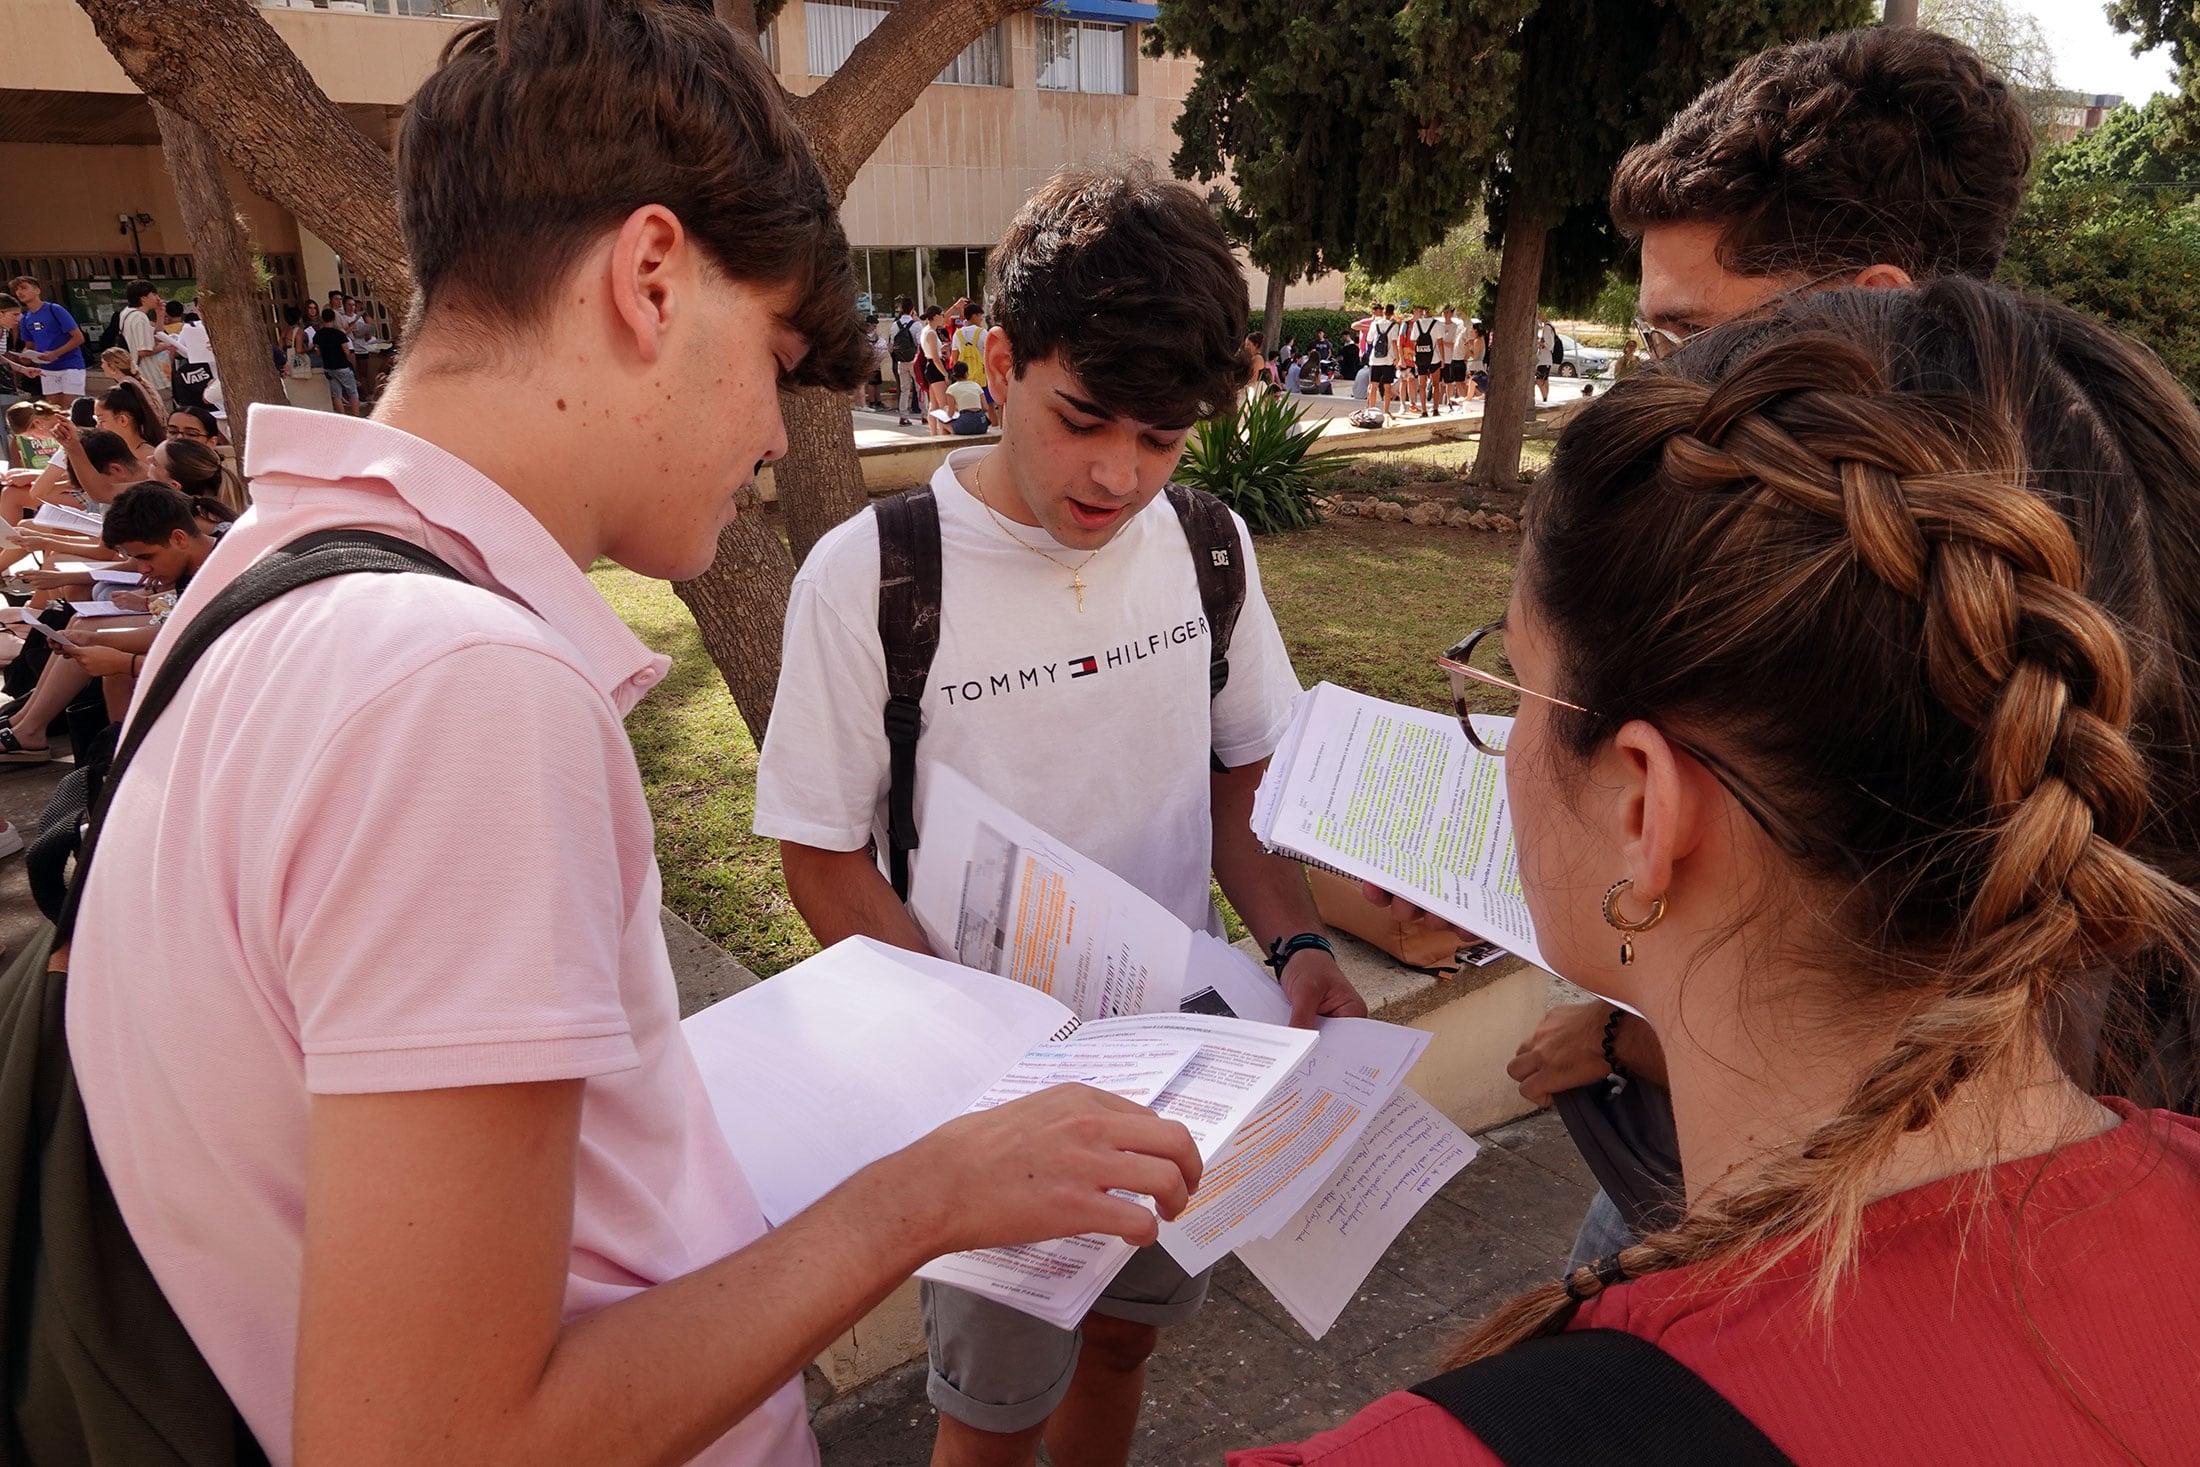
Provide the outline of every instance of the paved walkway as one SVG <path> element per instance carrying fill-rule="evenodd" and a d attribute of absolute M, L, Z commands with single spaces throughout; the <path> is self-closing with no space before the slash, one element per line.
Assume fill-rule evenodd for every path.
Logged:
<path fill-rule="evenodd" d="M 1431 1376 L 1448 1342 L 1500 1302 L 1559 1271 L 1594 1185 L 1556 1117 L 1546 1111 L 1484 1134 L 1479 1156 L 1418 1215 L 1326 1338 L 1314 1343 L 1232 1257 L 1219 1266 L 1208 1302 L 1194 1322 L 1168 1333 L 1150 1368 L 1146 1407 L 1132 1461 L 1138 1467 L 1174 1467 L 1220 1463 L 1224 1450 L 1300 1438 L 1335 1425 L 1378 1396 Z M 814 1418 L 826 1467 L 920 1467 L 929 1457 L 935 1415 L 924 1397 L 923 1364 L 918 1361 L 818 1410 Z"/>

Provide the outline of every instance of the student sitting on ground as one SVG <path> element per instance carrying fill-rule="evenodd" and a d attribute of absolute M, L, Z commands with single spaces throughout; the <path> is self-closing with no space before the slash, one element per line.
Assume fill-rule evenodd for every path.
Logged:
<path fill-rule="evenodd" d="M 148 466 L 153 479 L 175 486 L 189 496 L 210 500 L 228 512 L 226 518 L 233 519 L 247 507 L 248 495 L 242 479 L 214 449 L 201 442 L 173 439 L 163 442 L 155 451 Z"/>
<path fill-rule="evenodd" d="M 168 438 L 195 441 L 217 449 L 226 445 L 227 441 L 220 422 L 211 410 L 203 406 L 178 406 L 168 416 L 166 422 Z"/>
<path fill-rule="evenodd" d="M 120 435 L 141 461 L 149 459 L 154 448 L 165 436 L 164 416 L 142 384 L 125 381 L 112 386 L 95 407 L 95 419 L 99 427 Z"/>
<path fill-rule="evenodd" d="M 102 537 L 114 554 L 134 564 L 154 596 L 147 616 L 72 620 L 64 632 L 77 646 L 56 646 L 29 697 L 0 724 L 0 763 L 36 763 L 50 758 L 47 730 L 93 678 L 102 678 L 109 721 L 119 721 L 127 709 L 135 679 L 161 625 L 216 543 L 197 520 L 191 499 L 168 485 L 146 482 L 125 489 L 109 507 L 102 524 Z"/>
<path fill-rule="evenodd" d="M 256 504 L 208 561 L 150 663 L 241 573 L 306 534 L 356 527 L 413 540 L 463 575 L 341 575 L 294 591 L 222 633 L 117 781 L 68 952 L 68 1048 L 107 1182 L 154 1279 L 273 1462 L 812 1465 L 801 1371 L 930 1257 L 1097 1230 L 1153 1240 L 1155 1214 L 1113 1190 L 1152 1195 L 1174 1216 L 1199 1172 L 1188 1131 L 1137 1105 L 1072 1085 L 964 1118 L 865 1168 L 802 1213 L 768 1228 L 682 1037 L 650 813 L 622 720 L 669 668 L 604 603 L 585 574 L 601 557 L 662 579 L 702 574 L 744 484 L 787 450 L 778 387 L 849 388 L 869 363 L 835 202 L 760 52 L 703 10 L 651 0 L 536 0 L 459 29 L 405 111 L 398 149 L 398 206 L 417 293 L 405 350 L 371 420 L 265 405 L 253 411 L 247 467 Z M 605 495 L 597 447 L 607 420 L 659 447 Z"/>
<path fill-rule="evenodd" d="M 1503 645 L 1523 698 L 1503 751 L 1526 896 L 1543 951 L 1570 980 L 1639 1011 L 1663 1043 L 1688 1192 L 1679 1222 L 1502 1307 L 1453 1357 L 1478 1362 L 1557 1331 L 1621 1331 L 1651 1342 L 1700 1376 L 1798 1463 L 2187 1463 L 2200 1430 L 2190 1333 L 2199 1298 L 2200 1121 L 2093 1096 L 2094 1030 L 2149 1008 L 2143 989 L 2194 995 L 2200 896 L 2143 851 L 2188 868 L 2200 798 L 2188 735 L 2150 755 L 2162 728 L 2194 728 L 2200 687 L 2174 607 L 2190 594 L 2200 416 L 2152 353 L 2074 311 L 1957 277 L 1916 290 L 1845 290 L 1790 299 L 1767 317 L 1722 326 L 1573 415 L 1535 492 Z M 1233 1454 L 1233 1464 L 1488 1466 L 1500 1459 L 1444 1405 L 1399 1393 L 1303 1446 Z M 1485 1371 L 1436 1386 L 1470 1422 L 1509 1390 Z M 1564 1393 L 1568 1353 L 1544 1343 L 1550 1393 Z M 1562 1445 L 1581 1424 L 1558 1412 L 1547 1430 Z M 1581 1442 L 1575 1461 L 1629 1461 Z M 2108 420 L 2144 423 L 2125 448 Z"/>
<path fill-rule="evenodd" d="M 985 389 L 970 380 L 967 365 L 956 359 L 949 368 L 950 380 L 946 390 L 950 404 L 949 429 L 953 434 L 966 436 L 984 433 L 991 426 L 985 409 Z"/>

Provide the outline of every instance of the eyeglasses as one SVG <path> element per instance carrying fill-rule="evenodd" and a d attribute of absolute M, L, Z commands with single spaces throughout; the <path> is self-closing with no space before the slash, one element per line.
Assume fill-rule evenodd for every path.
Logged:
<path fill-rule="evenodd" d="M 186 426 L 172 426 L 169 431 L 169 436 L 209 443 L 210 437 L 203 428 L 194 423 Z"/>
<path fill-rule="evenodd" d="M 1696 327 L 1684 333 L 1676 332 L 1637 316 L 1632 323 L 1632 328 L 1651 360 L 1663 361 L 1696 337 L 1722 321 Z M 1855 267 L 1842 267 L 1783 290 L 1752 308 L 1727 319 L 1741 319 L 1772 309 L 1782 302 L 1815 290 L 1835 281 L 1846 281 L 1859 273 Z"/>
<path fill-rule="evenodd" d="M 1455 713 L 1470 745 L 1485 756 L 1504 757 L 1505 742 L 1490 742 L 1474 728 L 1468 697 L 1471 683 L 1519 698 L 1530 698 L 1589 717 L 1603 718 L 1589 708 L 1527 687 L 1502 674 L 1512 672 L 1499 643 L 1489 642 L 1492 633 L 1502 632 L 1502 623 L 1493 623 L 1473 631 L 1435 660 L 1449 676 Z M 1666 741 L 1703 766 L 1782 850 L 1796 859 L 1807 859 L 1811 849 L 1786 822 L 1780 819 L 1721 758 L 1662 729 Z"/>

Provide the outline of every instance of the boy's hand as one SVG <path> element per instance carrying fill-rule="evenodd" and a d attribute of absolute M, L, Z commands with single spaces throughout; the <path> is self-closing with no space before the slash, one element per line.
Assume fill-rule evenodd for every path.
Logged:
<path fill-rule="evenodd" d="M 1371 883 L 1363 881 L 1360 885 L 1363 898 L 1375 906 L 1387 906 L 1402 924 L 1410 927 L 1417 926 L 1428 931 L 1449 930 L 1469 943 L 1483 940 L 1476 935 L 1385 891 Z"/>
<path fill-rule="evenodd" d="M 1151 1197 L 1162 1217 L 1179 1215 L 1199 1179 L 1202 1164 L 1188 1129 L 1139 1104 L 1086 1086 L 1065 1084 L 948 1123 L 878 1165 L 892 1191 L 881 1203 L 901 1210 L 934 1241 L 934 1256 L 971 1249 L 1035 1242 L 1089 1232 L 1109 1233 L 1144 1247 L 1159 1236 L 1156 1215 L 1141 1203 L 1114 1195 L 1117 1190 Z"/>
<path fill-rule="evenodd" d="M 89 676 L 95 678 L 129 674 L 136 655 L 117 648 L 98 644 L 57 644 L 56 651 L 67 657 Z"/>
<path fill-rule="evenodd" d="M 1280 979 L 1283 992 L 1292 1005 L 1291 1028 L 1311 1028 L 1318 1017 L 1366 1018 L 1369 1011 L 1363 998 L 1341 970 L 1333 956 L 1317 948 L 1307 948 L 1293 954 Z"/>

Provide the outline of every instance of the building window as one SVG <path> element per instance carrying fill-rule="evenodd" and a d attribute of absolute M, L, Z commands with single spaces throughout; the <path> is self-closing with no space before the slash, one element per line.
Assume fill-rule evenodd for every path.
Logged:
<path fill-rule="evenodd" d="M 1009 85 L 1004 27 L 997 23 L 963 50 L 936 79 L 938 83 L 963 85 L 1004 87 Z"/>
<path fill-rule="evenodd" d="M 1130 26 L 1043 16 L 1035 18 L 1038 86 L 1043 89 L 1106 94 L 1129 94 L 1135 71 L 1129 57 L 1132 33 Z"/>
<path fill-rule="evenodd" d="M 757 37 L 759 48 L 768 65 L 774 72 L 778 71 L 780 63 L 780 50 L 776 19 L 764 26 Z"/>
<path fill-rule="evenodd" d="M 892 0 L 805 0 L 808 72 L 812 76 L 831 76 L 844 64 L 857 45 L 882 23 L 893 7 Z M 984 86 L 1008 86 L 1006 50 L 1002 29 L 998 24 L 967 46 L 936 78 L 939 83 Z"/>
<path fill-rule="evenodd" d="M 843 65 L 856 46 L 878 26 L 893 9 L 885 0 L 805 0 L 804 11 L 807 35 L 808 73 L 813 76 L 831 76 Z"/>

